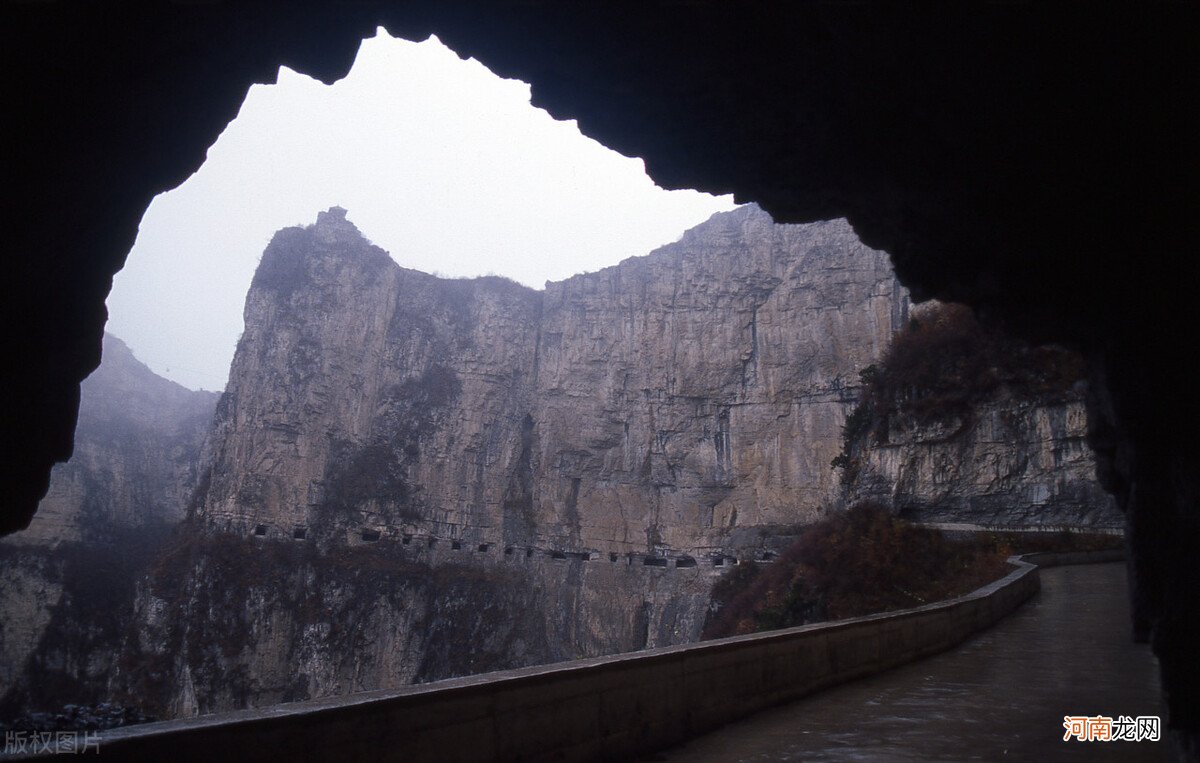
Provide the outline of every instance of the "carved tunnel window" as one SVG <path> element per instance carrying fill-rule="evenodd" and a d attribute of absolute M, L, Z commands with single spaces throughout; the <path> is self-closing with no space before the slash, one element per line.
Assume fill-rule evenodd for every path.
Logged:
<path fill-rule="evenodd" d="M 526 549 L 526 553 L 525 555 L 527 559 L 532 558 L 534 554 L 534 550 L 532 548 L 528 548 Z"/>
<path fill-rule="evenodd" d="M 609 560 L 611 563 L 615 563 L 619 560 L 619 555 L 614 552 L 609 552 Z"/>
<path fill-rule="evenodd" d="M 697 566 L 697 563 L 695 559 L 690 557 L 681 557 L 676 559 L 675 566 L 677 568 L 692 568 Z"/>
<path fill-rule="evenodd" d="M 461 541 L 455 540 L 451 542 L 451 550 L 462 550 L 462 545 Z"/>
<path fill-rule="evenodd" d="M 370 542 L 375 542 L 380 540 L 381 534 L 380 530 L 364 528 L 361 532 L 361 537 L 363 541 Z"/>
<path fill-rule="evenodd" d="M 268 526 L 264 524 L 258 524 L 254 529 L 254 536 L 263 536 L 267 535 L 268 530 Z"/>
<path fill-rule="evenodd" d="M 668 566 L 668 559 L 664 557 L 652 557 L 648 556 L 643 559 L 643 566 L 664 568 Z"/>
<path fill-rule="evenodd" d="M 491 544 L 487 543 L 482 543 L 478 545 L 478 552 L 485 553 L 489 551 Z"/>
<path fill-rule="evenodd" d="M 407 545 L 411 544 L 413 538 L 413 534 L 404 534 L 402 537 L 402 544 Z"/>
<path fill-rule="evenodd" d="M 719 555 L 712 558 L 712 562 L 714 567 L 720 567 L 724 566 L 725 562 L 725 558 Z"/>
<path fill-rule="evenodd" d="M 550 558 L 556 560 L 563 560 L 567 559 L 567 555 L 561 551 L 555 550 L 550 552 Z"/>
<path fill-rule="evenodd" d="M 292 536 L 294 540 L 302 540 L 306 539 L 307 533 L 307 527 L 298 527 L 293 530 Z"/>

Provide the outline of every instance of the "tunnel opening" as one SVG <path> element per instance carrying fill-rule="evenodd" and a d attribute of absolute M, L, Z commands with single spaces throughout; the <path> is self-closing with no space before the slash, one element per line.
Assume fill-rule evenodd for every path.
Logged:
<path fill-rule="evenodd" d="M 253 86 L 193 177 L 146 208 L 136 238 L 108 300 L 108 330 L 127 341 L 155 371 L 192 389 L 223 389 L 242 327 L 242 307 L 261 243 L 278 230 L 308 222 L 334 202 L 385 252 L 403 253 L 404 266 L 445 277 L 503 276 L 533 288 L 651 251 L 716 211 L 734 208 L 732 199 L 686 190 L 665 191 L 652 183 L 640 164 L 581 135 L 573 122 L 557 120 L 531 104 L 527 83 L 498 77 L 477 61 L 465 61 L 434 36 L 419 43 L 395 37 L 381 26 L 363 40 L 345 77 L 327 86 L 282 66 L 274 84 Z M 456 224 L 489 207 L 506 211 L 493 217 L 494 231 Z M 326 178 L 320 194 L 328 201 L 316 208 L 306 184 L 314 175 Z M 535 212 L 554 204 L 563 221 L 548 228 Z M 404 216 L 387 213 L 377 201 L 388 195 L 409 211 Z M 274 201 L 250 222 L 241 210 L 258 206 L 265 195 Z M 238 259 L 216 270 L 210 266 L 216 250 Z M 547 233 L 563 240 L 542 258 L 529 255 L 546 248 Z M 200 188 L 225 188 L 205 199 L 191 199 Z M 163 259 L 171 260 L 173 279 L 160 279 Z M 622 230 L 601 223 L 596 216 L 621 220 Z M 512 205 L 512 194 L 531 199 L 528 205 Z M 346 152 L 347 141 L 359 146 L 359 152 Z M 575 181 L 580 175 L 590 176 L 586 186 Z M 569 244 L 572 258 L 558 256 Z M 320 123 L 321 130 L 298 127 Z M 403 92 L 403 105 L 392 96 Z"/>
<path fill-rule="evenodd" d="M 704 165 L 703 153 L 692 151 L 692 165 L 687 169 L 688 161 L 670 155 L 670 149 L 660 149 L 652 164 L 666 168 L 658 171 L 669 177 L 705 177 L 705 182 L 737 187 L 747 197 L 774 201 L 777 208 L 791 208 L 796 217 L 810 216 L 829 211 L 830 199 L 846 200 L 844 203 L 857 213 L 864 229 L 879 241 L 890 242 L 907 269 L 906 279 L 915 283 L 925 279 L 928 291 L 955 290 L 979 301 L 996 300 L 985 293 L 981 297 L 971 284 L 985 284 L 983 292 L 1008 292 L 1013 304 L 1030 304 L 1029 318 L 1018 318 L 1019 327 L 1027 331 L 1055 332 L 1071 337 L 1085 336 L 1094 346 L 1102 345 L 1109 358 L 1118 358 L 1098 364 L 1111 369 L 1104 372 L 1114 391 L 1103 393 L 1118 400 L 1113 410 L 1121 412 L 1115 419 L 1104 423 L 1109 429 L 1103 430 L 1100 446 L 1109 455 L 1108 487 L 1121 494 L 1123 505 L 1139 494 L 1150 506 L 1172 506 L 1160 511 L 1161 516 L 1131 518 L 1131 524 L 1144 535 L 1134 546 L 1141 549 L 1143 585 L 1149 586 L 1148 591 L 1184 591 L 1184 585 L 1168 586 L 1163 581 L 1178 577 L 1186 566 L 1179 561 L 1187 557 L 1188 544 L 1171 538 L 1195 534 L 1172 532 L 1180 527 L 1191 528 L 1193 521 L 1170 487 L 1155 487 L 1176 484 L 1170 475 L 1186 472 L 1183 465 L 1196 459 L 1190 457 L 1194 448 L 1189 446 L 1172 453 L 1172 445 L 1155 445 L 1155 439 L 1174 441 L 1174 435 L 1183 431 L 1183 425 L 1170 425 L 1170 419 L 1193 422 L 1192 408 L 1170 393 L 1171 388 L 1178 385 L 1131 379 L 1135 375 L 1151 377 L 1157 375 L 1144 373 L 1146 367 L 1164 370 L 1165 363 L 1153 359 L 1149 350 L 1129 349 L 1136 346 L 1140 328 L 1122 328 L 1099 318 L 1100 309 L 1093 309 L 1087 315 L 1063 316 L 1063 321 L 1054 321 L 1055 312 L 1044 307 L 1057 301 L 1061 302 L 1061 295 L 1055 293 L 1064 278 L 1039 279 L 1035 277 L 1042 268 L 1030 267 L 1031 275 L 1027 280 L 1055 285 L 1033 289 L 1021 286 L 1021 279 L 1013 275 L 1021 270 L 1010 263 L 988 271 L 986 263 L 1004 259 L 1001 250 L 1031 252 L 1034 258 L 1047 253 L 1046 261 L 1054 260 L 1056 251 L 1087 251 L 1094 242 L 1098 261 L 1094 271 L 1106 271 L 1106 264 L 1120 263 L 1118 258 L 1104 253 L 1120 249 L 1131 251 L 1138 247 L 1131 246 L 1141 233 L 1149 233 L 1147 241 L 1141 248 L 1147 250 L 1166 243 L 1168 254 L 1164 262 L 1173 262 L 1170 253 L 1183 250 L 1171 247 L 1171 235 L 1149 233 L 1154 230 L 1188 230 L 1172 216 L 1192 196 L 1186 193 L 1176 195 L 1185 202 L 1160 198 L 1160 187 L 1171 193 L 1181 182 L 1177 176 L 1164 173 L 1154 176 L 1160 165 L 1154 161 L 1158 155 L 1149 156 L 1150 161 L 1137 161 L 1138 156 L 1145 156 L 1144 148 L 1128 162 L 1129 168 L 1136 165 L 1146 167 L 1146 177 L 1163 181 L 1160 183 L 1125 182 L 1137 180 L 1132 170 L 1108 166 L 1107 170 L 1116 176 L 1104 179 L 1106 182 L 1089 182 L 1098 176 L 1093 173 L 1071 172 L 1075 167 L 1069 163 L 1063 168 L 1062 161 L 1055 162 L 1055 141 L 1027 140 L 1018 132 L 1015 137 L 1005 139 L 1008 146 L 1021 146 L 1023 143 L 1033 149 L 1023 155 L 1020 150 L 998 152 L 986 145 L 982 151 L 973 150 L 982 159 L 974 160 L 968 157 L 959 166 L 961 175 L 976 179 L 994 175 L 999 179 L 997 197 L 1018 200 L 1028 195 L 1032 201 L 1027 209 L 1016 203 L 1011 211 L 1002 204 L 977 206 L 978 214 L 962 214 L 962 205 L 956 205 L 955 196 L 978 201 L 971 193 L 963 193 L 953 185 L 944 168 L 955 163 L 951 159 L 922 163 L 918 157 L 901 151 L 895 153 L 893 160 L 886 160 L 890 145 L 922 145 L 915 135 L 905 135 L 906 141 L 888 141 L 896 136 L 888 132 L 886 125 L 861 132 L 877 138 L 878 153 L 866 149 L 858 169 L 878 166 L 900 168 L 895 177 L 880 177 L 872 173 L 868 178 L 858 175 L 858 171 L 834 175 L 819 160 L 807 168 L 811 173 L 791 173 L 793 177 L 805 176 L 806 181 L 817 192 L 785 188 L 786 181 L 777 180 L 788 176 L 787 168 L 794 161 L 803 166 L 806 160 L 803 148 L 796 151 L 799 160 L 787 157 L 784 151 L 773 156 L 778 161 L 770 162 L 768 157 L 752 166 L 777 168 L 776 180 L 769 182 L 753 174 L 731 177 L 727 169 L 715 164 Z M 1110 313 L 1114 304 L 1128 304 L 1129 300 L 1113 299 L 1114 295 L 1154 293 L 1145 286 L 1150 282 L 1136 273 L 1118 288 L 1107 287 L 1094 275 L 1084 275 L 1078 292 L 1092 295 L 1088 304 L 1103 306 Z M 1076 209 L 1053 201 L 1047 203 L 1047 210 L 1041 213 L 1037 209 L 1038 199 L 1077 198 L 1076 188 L 1156 189 L 1146 203 L 1127 204 L 1118 194 L 1082 194 L 1089 198 L 1088 205 L 1093 207 L 1089 215 L 1072 214 Z M 835 71 L 812 77 L 830 83 L 818 90 L 814 103 L 822 102 L 819 96 L 824 92 L 848 93 L 841 103 L 853 106 L 840 113 L 857 116 L 870 115 L 871 111 L 855 98 L 864 90 L 862 83 L 855 81 L 852 74 L 840 75 Z M 963 226 L 974 225 L 991 232 L 1001 232 L 994 247 L 960 259 L 984 264 L 975 271 L 962 274 L 958 265 L 938 256 L 938 252 L 971 250 L 972 238 Z M 850 38 L 872 43 L 856 46 L 863 51 L 874 51 L 863 54 L 872 57 L 859 68 L 866 72 L 876 71 L 871 62 L 904 60 L 895 54 L 887 38 L 875 38 L 870 33 L 848 32 Z M 947 135 L 949 142 L 965 146 L 977 146 L 979 136 L 969 130 L 959 130 L 952 117 L 961 112 L 950 109 L 946 130 L 939 130 L 938 125 L 912 127 L 936 140 L 938 135 Z M 1131 82 L 1143 77 L 1152 82 L 1165 81 L 1165 71 L 1176 72 L 1175 80 L 1190 84 L 1192 77 L 1183 68 L 1160 66 L 1156 63 L 1162 55 L 1146 51 L 1151 64 L 1137 71 Z M 1062 66 L 1057 50 L 1053 57 L 1035 43 L 1029 55 L 1029 68 L 1012 67 L 1022 71 L 1048 71 L 1053 75 Z M 947 234 L 940 239 L 910 220 L 898 208 L 931 210 L 931 227 L 945 227 Z M 786 75 L 778 72 L 803 70 L 804 67 L 765 66 L 755 70 L 763 73 L 763 80 L 785 93 Z M 1062 36 L 1068 54 L 1081 48 L 1083 56 L 1062 55 L 1062 59 L 1094 62 L 1103 58 L 1093 55 L 1092 47 L 1081 43 L 1070 34 Z M 1096 111 L 1086 102 L 1072 112 L 1080 115 L 1072 121 L 1085 127 L 1092 125 L 1104 138 L 1103 121 L 1094 118 Z M 1160 606 L 1175 610 L 1178 616 L 1168 622 L 1192 622 L 1178 614 L 1182 604 L 1174 598 L 1169 605 L 1155 593 L 1141 592 L 1140 598 L 1147 600 L 1152 610 Z M 815 141 L 831 158 L 847 155 L 840 140 L 851 140 L 852 130 L 829 129 L 821 133 L 844 136 L 834 141 L 836 150 Z M 1150 115 L 1146 130 L 1163 131 L 1152 104 L 1136 104 L 1127 110 L 1130 114 Z M 1104 142 L 1084 135 L 1079 156 L 1114 155 L 1116 152 L 1104 151 Z M 1191 321 L 1169 320 L 1153 321 L 1121 315 L 1120 321 L 1127 321 L 1131 327 L 1145 327 L 1157 322 L 1159 325 L 1189 325 Z M 998 109 L 1015 114 L 1043 114 L 1049 108 L 1043 102 L 1034 100 L 1030 108 L 1008 108 L 1000 100 Z M 995 39 L 986 38 L 977 46 L 982 57 L 995 52 L 1000 62 L 1006 61 L 1003 47 L 995 44 Z M 921 176 L 928 188 L 937 189 L 935 194 L 916 193 L 901 180 L 905 175 Z M 982 137 L 1007 135 L 1006 131 L 1020 131 L 1020 125 L 999 119 Z M 1181 49 L 1171 36 L 1151 25 L 1145 41 L 1165 37 L 1168 42 L 1160 47 L 1169 52 Z M 1070 97 L 1074 93 L 1061 82 L 1044 89 L 1066 102 L 1064 108 L 1071 111 Z M 657 43 L 665 53 L 692 49 L 666 34 Z M 1170 140 L 1173 132 L 1153 136 L 1159 139 L 1144 142 L 1166 147 L 1151 151 L 1174 152 L 1177 141 Z M 986 164 L 1001 152 L 1005 157 L 1016 157 L 1013 168 L 996 173 L 997 166 Z M 814 40 L 812 46 L 814 61 L 819 61 L 822 53 L 831 53 L 829 61 L 840 61 L 835 51 Z M 615 116 L 604 124 L 618 123 L 622 108 L 632 109 L 637 100 L 619 101 L 610 111 Z M 903 100 L 915 95 L 914 103 L 920 103 L 920 93 L 902 87 L 895 88 L 896 98 Z M 1180 120 L 1159 120 L 1163 123 L 1178 121 L 1180 132 L 1192 132 L 1193 122 L 1185 113 Z M 1118 126 L 1113 131 L 1137 135 L 1139 131 L 1126 129 L 1122 114 L 1113 114 L 1113 122 Z M 1123 235 L 1119 230 L 1116 235 L 1101 220 L 1121 220 L 1121 226 L 1131 232 Z M 1034 233 L 1045 237 L 1045 242 L 1025 246 L 1021 236 Z M 1113 69 L 1104 64 L 1094 64 L 1099 81 L 1112 74 Z M 739 120 L 693 119 L 699 130 L 707 123 L 731 124 Z M 1048 221 L 1074 232 L 1078 239 L 1055 234 Z M 1146 269 L 1160 272 L 1174 272 L 1176 268 L 1162 266 L 1164 257 L 1156 257 L 1156 264 Z M 1157 304 L 1151 311 L 1157 319 L 1172 315 L 1169 309 Z M 889 198 L 880 198 L 862 189 L 888 187 Z M 1195 640 L 1175 634 L 1163 643 L 1193 643 Z M 936 42 L 932 49 L 944 51 L 952 44 L 958 53 L 959 42 Z M 1177 298 L 1182 289 L 1161 300 L 1165 304 L 1185 304 Z M 1043 164 L 1047 169 L 1031 174 L 1021 168 L 1027 165 Z M 1078 327 L 1094 320 L 1097 327 L 1091 333 L 1080 332 Z M 655 82 L 655 66 L 645 67 L 645 80 Z M 996 84 L 985 77 L 978 91 L 986 97 L 989 84 Z M 86 247 L 56 245 L 60 251 L 86 251 Z M 1046 188 L 1046 195 L 1021 193 L 1018 190 Z M 730 141 L 709 140 L 704 145 L 739 145 Z M 796 144 L 801 146 L 806 138 L 803 129 L 797 129 Z M 989 210 L 1004 209 L 1006 211 L 997 219 L 988 217 Z M 750 162 L 729 160 L 729 167 L 744 167 Z M 1178 158 L 1178 165 L 1187 167 L 1190 153 Z M 936 81 L 926 87 L 931 94 L 940 92 Z M 864 89 L 878 95 L 888 89 L 884 87 Z M 505 53 L 503 44 L 494 55 L 536 55 Z M 930 167 L 930 173 L 914 172 L 912 167 Z M 159 185 L 153 191 L 171 184 L 162 180 L 151 180 Z M 58 330 L 46 332 L 48 346 Z M 640 145 L 635 136 L 622 139 L 634 145 Z M 1183 102 L 1184 99 L 1163 97 L 1163 102 Z M 1190 276 L 1174 279 L 1184 283 L 1195 282 Z M 1111 272 L 1127 273 L 1127 268 L 1109 268 Z M 1165 85 L 1167 92 L 1181 88 L 1180 85 Z M 681 154 L 686 152 L 686 141 L 679 141 Z M 970 60 L 970 44 L 961 46 Z M 934 158 L 934 151 L 922 147 L 921 151 Z M 869 124 L 869 119 L 861 119 L 849 124 Z M 1145 208 L 1156 208 L 1161 211 L 1150 213 L 1148 219 Z M 1151 423 L 1129 423 L 1131 417 Z M 803 81 L 795 89 L 802 94 L 805 90 Z M 1114 242 L 1106 247 L 1102 243 L 1107 236 Z M 97 226 L 84 224 L 81 229 L 94 230 Z M 930 274 L 947 271 L 945 278 Z M 1014 237 L 1017 245 L 1001 239 Z M 971 109 L 958 105 L 962 112 L 970 113 Z M 49 293 L 50 289 L 35 289 L 37 293 Z M 76 373 L 81 366 L 71 366 L 71 373 Z M 1173 24 L 1180 28 L 1190 27 L 1190 24 Z M 1049 64 L 1046 67 L 1038 67 L 1038 61 Z M 1046 183 L 1031 182 L 1044 177 Z M 1154 86 L 1142 89 L 1155 93 Z M 1183 696 L 1186 693 L 1178 690 L 1174 696 Z M 993 305 L 998 311 L 1005 312 L 1000 305 Z M 821 109 L 813 108 L 813 113 L 820 115 Z M 770 175 L 771 171 L 763 170 L 760 175 Z M 753 143 L 750 139 L 740 142 L 746 145 Z M 956 217 L 967 222 L 955 224 Z M 818 119 L 823 129 L 829 125 Z M 1135 51 L 1146 42 L 1136 43 Z M 1161 224 L 1150 226 L 1149 219 Z M 1093 92 L 1088 86 L 1083 87 L 1085 92 Z M 885 77 L 881 82 L 895 82 Z M 906 113 L 902 108 L 892 113 Z M 662 111 L 669 114 L 670 109 L 664 107 Z M 741 120 L 752 125 L 754 120 Z M 687 60 L 686 56 L 677 56 L 680 60 Z M 1021 88 L 1021 90 L 1037 90 L 1037 88 Z M 655 137 L 645 139 L 652 144 Z M 1031 296 L 1021 300 L 1020 294 Z M 79 357 L 88 357 L 82 350 Z M 1123 49 L 1114 44 L 1111 49 Z M 1005 67 L 996 64 L 997 71 Z M 40 414 L 44 420 L 52 417 Z M 886 99 L 880 108 L 887 107 Z M 77 342 L 82 349 L 85 342 Z M 1179 71 L 1185 71 L 1183 76 L 1178 76 Z M 47 314 L 56 308 L 47 308 Z M 1164 411 L 1170 411 L 1168 415 L 1161 415 Z M 978 121 L 987 124 L 986 118 Z M 897 199 L 894 205 L 889 198 Z M 1107 397 L 1102 402 L 1111 403 Z M 746 113 L 752 113 L 752 109 L 746 109 Z"/>
<path fill-rule="evenodd" d="M 259 524 L 254 527 L 253 533 L 256 537 L 260 537 L 268 535 L 268 526 L 265 524 Z"/>

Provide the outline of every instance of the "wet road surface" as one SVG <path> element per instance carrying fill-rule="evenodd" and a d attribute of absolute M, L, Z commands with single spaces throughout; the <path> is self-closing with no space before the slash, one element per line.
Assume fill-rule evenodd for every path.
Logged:
<path fill-rule="evenodd" d="M 1093 760 L 1166 760 L 1165 718 L 1161 725 L 1164 742 L 1064 742 L 1063 716 L 1163 716 L 1156 661 L 1147 645 L 1132 643 L 1124 563 L 1044 568 L 1040 571 L 1042 591 L 1001 623 L 948 652 L 808 697 L 722 728 L 653 758 L 668 761 L 839 761 L 1012 760 L 1016 761 Z"/>

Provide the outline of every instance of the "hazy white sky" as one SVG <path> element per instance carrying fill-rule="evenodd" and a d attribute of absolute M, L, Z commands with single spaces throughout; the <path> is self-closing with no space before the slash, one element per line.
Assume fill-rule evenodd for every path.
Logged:
<path fill-rule="evenodd" d="M 660 189 L 646 175 L 641 160 L 626 158 L 581 135 L 573 122 L 558 122 L 530 105 L 528 84 L 498 78 L 475 60 L 463 61 L 434 38 L 418 45 L 380 33 L 363 43 L 350 76 L 330 86 L 283 68 L 276 85 L 251 87 L 239 114 L 210 149 L 204 166 L 181 186 L 154 199 L 142 219 L 138 239 L 108 298 L 110 332 L 125 340 L 151 369 L 190 388 L 223 389 L 242 324 L 243 300 L 261 253 L 276 229 L 314 222 L 317 212 L 339 204 L 362 232 L 404 266 L 451 276 L 499 273 L 531 286 L 603 267 L 677 239 L 684 230 L 733 205 L 732 198 Z"/>

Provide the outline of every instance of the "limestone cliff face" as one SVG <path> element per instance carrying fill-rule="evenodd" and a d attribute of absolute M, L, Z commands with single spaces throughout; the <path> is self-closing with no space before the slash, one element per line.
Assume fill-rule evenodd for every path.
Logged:
<path fill-rule="evenodd" d="M 244 332 L 196 469 L 201 428 L 213 405 L 126 370 L 101 375 L 124 403 L 86 402 L 102 436 L 78 438 L 83 469 L 51 490 L 60 507 L 39 513 L 45 538 L 70 537 L 51 558 L 28 543 L 8 558 L 0 606 L 24 613 L 0 638 L 22 690 L 9 696 L 32 703 L 36 675 L 50 675 L 70 700 L 115 697 L 158 715 L 179 716 L 395 686 L 465 674 L 692 641 L 700 636 L 714 583 L 738 559 L 763 558 L 795 527 L 848 496 L 831 462 L 843 447 L 843 424 L 863 393 L 861 369 L 879 361 L 910 313 L 885 255 L 862 246 L 844 221 L 779 226 L 751 205 L 720 215 L 651 254 L 533 291 L 501 278 L 445 280 L 399 267 L 333 208 L 310 226 L 279 231 L 264 254 L 247 297 Z M 959 420 L 932 427 L 892 420 L 883 441 L 860 444 L 851 497 L 883 497 L 916 518 L 938 521 L 1103 523 L 1108 516 L 1083 441 L 1084 416 L 1077 396 L 1052 400 L 994 399 Z M 111 584 L 86 572 L 109 565 L 113 547 L 124 549 Z M 187 504 L 187 517 L 164 539 L 163 529 Z M 126 356 L 116 344 L 106 363 Z"/>
<path fill-rule="evenodd" d="M 0 541 L 0 716 L 19 708 L 52 709 L 68 702 L 85 703 L 106 699 L 106 682 L 131 615 L 135 580 L 142 575 L 170 526 L 184 517 L 186 501 L 195 485 L 202 443 L 211 421 L 217 394 L 191 391 L 158 376 L 137 360 L 119 339 L 105 334 L 102 365 L 83 383 L 73 457 L 54 469 L 49 490 L 29 528 Z"/>
<path fill-rule="evenodd" d="M 1035 347 L 981 325 L 966 306 L 930 301 L 913 308 L 911 324 L 895 335 L 880 363 L 864 369 L 861 400 L 847 420 L 845 450 L 838 458 L 849 500 L 873 499 L 890 505 L 903 516 L 920 521 L 989 525 L 1122 527 L 1122 519 L 1112 498 L 1097 484 L 1095 456 L 1087 445 L 1086 385 L 1082 357 L 1062 347 Z"/>
<path fill-rule="evenodd" d="M 523 423 L 532 406 L 541 295 L 504 279 L 446 280 L 398 267 L 383 251 L 370 245 L 338 210 L 323 213 L 314 227 L 282 230 L 267 249 L 246 301 L 246 331 L 235 355 L 228 389 L 217 410 L 211 479 L 200 515 L 208 525 L 244 533 L 262 523 L 269 537 L 289 537 L 301 527 L 323 544 L 367 530 L 396 535 L 403 531 L 446 538 L 477 532 L 497 543 L 504 499 L 521 453 Z"/>
<path fill-rule="evenodd" d="M 639 560 L 586 560 L 545 555 L 505 554 L 503 550 L 405 548 L 383 542 L 322 552 L 313 544 L 217 534 L 195 534 L 164 559 L 172 573 L 149 576 L 136 596 L 138 628 L 131 630 L 115 674 L 116 696 L 163 716 L 182 716 L 359 691 L 393 688 L 417 682 L 696 640 L 703 624 L 715 571 L 710 567 L 647 567 Z"/>
<path fill-rule="evenodd" d="M 883 254 L 863 247 L 842 220 L 803 226 L 775 225 L 765 213 L 751 205 L 715 218 L 653 254 L 533 291 L 501 279 L 443 280 L 397 267 L 384 252 L 369 245 L 337 209 L 322 214 L 314 227 L 281 231 L 266 251 L 247 300 L 245 332 L 217 415 L 211 478 L 199 515 L 209 527 L 291 538 L 301 528 L 322 544 L 352 540 L 363 532 L 602 553 L 653 552 L 706 553 L 737 545 L 740 529 L 803 522 L 838 489 L 828 464 L 839 448 L 838 435 L 859 369 L 876 358 L 906 316 L 907 301 Z"/>
<path fill-rule="evenodd" d="M 1086 444 L 1087 416 L 1081 394 L 1066 401 L 1042 402 L 1009 398 L 979 406 L 967 422 L 961 421 L 938 427 L 900 426 L 890 429 L 886 441 L 866 443 L 859 454 L 861 467 L 849 493 L 852 500 L 870 498 L 895 506 L 904 517 L 920 521 L 993 525 L 1122 527 L 1123 521 L 1112 497 L 1096 483 L 1094 456 Z"/>
<path fill-rule="evenodd" d="M 82 383 L 79 416 L 72 459 L 53 468 L 50 488 L 28 529 L 0 542 L 7 545 L 52 545 L 76 541 L 100 543 L 113 528 L 131 528 L 180 521 L 196 481 L 200 450 L 211 422 L 218 394 L 191 390 L 158 376 L 134 357 L 127 346 L 119 339 L 105 333 L 102 364 Z"/>
<path fill-rule="evenodd" d="M 750 206 L 714 218 L 649 256 L 546 286 L 540 338 L 532 446 L 532 509 L 541 542 L 618 551 L 677 549 L 700 554 L 736 550 L 749 541 L 746 529 L 808 521 L 838 487 L 828 463 L 838 450 L 838 435 L 857 382 L 857 370 L 877 358 L 907 314 L 907 296 L 895 280 L 886 255 L 863 247 L 843 220 L 801 226 L 775 225 L 763 211 Z"/>
<path fill-rule="evenodd" d="M 320 215 L 315 225 L 280 231 L 266 250 L 246 301 L 246 325 L 217 414 L 194 511 L 137 594 L 138 627 L 128 637 L 115 686 L 150 703 L 151 711 L 177 715 L 391 686 L 474 672 L 692 641 L 700 635 L 713 583 L 736 557 L 762 553 L 763 532 L 804 521 L 835 496 L 839 486 L 829 468 L 862 366 L 875 360 L 906 316 L 907 302 L 883 254 L 863 247 L 843 221 L 781 227 L 752 205 L 717 217 L 646 257 L 534 291 L 502 279 L 444 280 L 399 267 L 365 240 L 337 207 Z"/>

